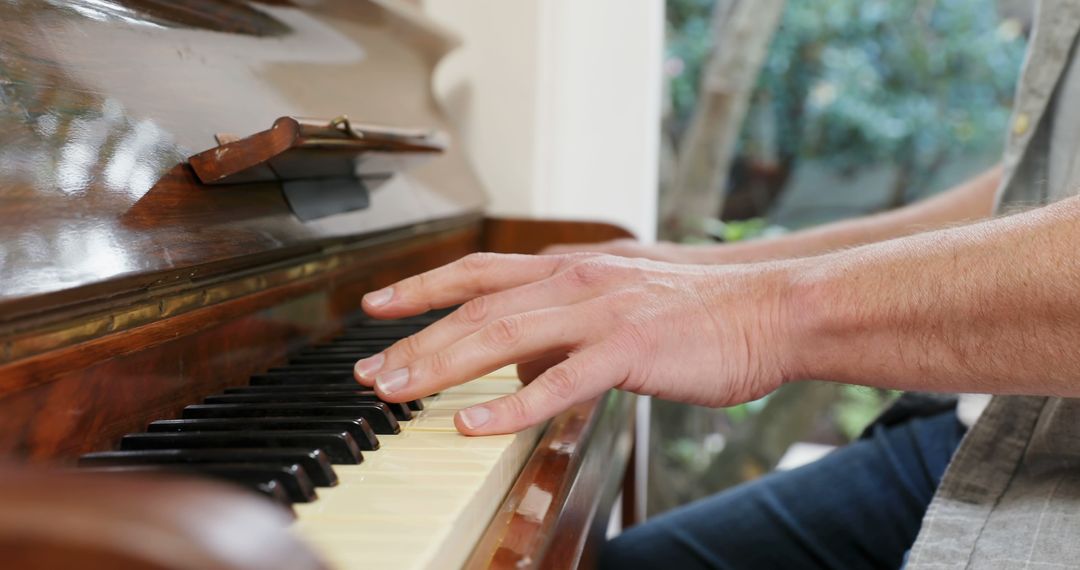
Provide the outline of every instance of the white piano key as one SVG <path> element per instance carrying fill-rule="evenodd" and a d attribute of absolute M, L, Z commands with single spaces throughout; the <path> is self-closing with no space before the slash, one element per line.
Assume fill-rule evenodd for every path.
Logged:
<path fill-rule="evenodd" d="M 301 520 L 308 517 L 323 519 L 370 519 L 382 516 L 398 516 L 427 511 L 437 519 L 439 513 L 451 514 L 466 507 L 468 491 L 472 487 L 466 487 L 464 492 L 453 492 L 446 488 L 425 486 L 403 489 L 398 487 L 369 485 L 360 483 L 342 483 L 335 487 L 319 489 L 320 500 L 294 505 L 294 509 Z"/>
<path fill-rule="evenodd" d="M 380 436 L 381 450 L 392 450 L 401 448 L 412 449 L 490 449 L 500 451 L 510 446 L 514 442 L 515 435 L 502 435 L 482 437 L 468 437 L 456 432 L 434 432 L 414 431 L 406 429 L 403 433 L 392 436 Z"/>
<path fill-rule="evenodd" d="M 335 466 L 340 485 L 320 490 L 320 501 L 295 506 L 298 519 L 293 530 L 312 544 L 335 569 L 350 570 L 391 563 L 396 570 L 457 568 L 465 561 L 530 454 L 543 428 L 539 426 L 518 434 L 466 438 L 453 427 L 453 416 L 459 408 L 480 403 L 516 391 L 522 385 L 514 377 L 487 377 L 449 389 L 436 396 L 425 399 L 425 410 L 402 424 L 402 434 L 380 437 L 380 450 L 366 453 L 363 464 Z"/>
<path fill-rule="evenodd" d="M 518 379 L 516 365 L 510 365 L 499 369 L 483 377 L 482 379 Z"/>
<path fill-rule="evenodd" d="M 518 379 L 504 378 L 493 378 L 491 379 L 482 379 L 455 386 L 444 391 L 443 394 L 462 394 L 466 393 L 475 394 L 483 394 L 502 395 L 514 393 L 522 387 L 521 383 Z"/>
<path fill-rule="evenodd" d="M 462 393 L 448 393 L 442 395 L 437 399 L 425 405 L 425 411 L 430 410 L 451 410 L 456 411 L 466 407 L 484 403 L 499 397 L 502 395 Z"/>
<path fill-rule="evenodd" d="M 434 407 L 426 409 L 415 416 L 409 423 L 408 427 L 409 431 L 425 431 L 458 432 L 454 423 L 454 416 L 460 408 L 446 409 Z"/>

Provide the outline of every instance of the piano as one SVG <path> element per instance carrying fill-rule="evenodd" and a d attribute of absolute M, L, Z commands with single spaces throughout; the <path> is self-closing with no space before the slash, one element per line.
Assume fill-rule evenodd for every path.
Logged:
<path fill-rule="evenodd" d="M 469 439 L 452 429 L 453 411 L 521 388 L 512 367 L 406 405 L 386 404 L 350 380 L 352 362 L 430 324 L 446 311 L 393 322 L 374 322 L 359 311 L 363 293 L 478 251 L 536 253 L 548 244 L 608 240 L 629 234 L 608 224 L 496 218 L 485 215 L 486 194 L 432 92 L 431 74 L 457 41 L 410 2 L 390 0 L 10 0 L 0 3 L 0 560 L 6 568 L 60 568 L 569 568 L 590 566 L 621 496 L 625 524 L 633 523 L 633 396 L 615 391 L 519 434 Z M 295 129 L 292 138 L 273 137 L 280 124 Z"/>

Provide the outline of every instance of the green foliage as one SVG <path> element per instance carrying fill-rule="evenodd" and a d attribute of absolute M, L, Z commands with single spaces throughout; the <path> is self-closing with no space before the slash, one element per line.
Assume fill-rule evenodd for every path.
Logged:
<path fill-rule="evenodd" d="M 850 169 L 883 161 L 898 163 L 917 184 L 949 157 L 998 148 L 1002 142 L 1025 42 L 1019 22 L 999 19 L 995 0 L 788 0 L 780 27 L 772 42 L 753 100 L 752 117 L 768 116 L 776 131 L 763 140 L 756 128 L 743 129 L 743 149 L 770 145 L 762 154 L 788 161 L 809 157 L 827 160 L 839 168 Z M 669 0 L 669 77 L 676 125 L 692 112 L 702 65 L 709 49 L 711 0 Z"/>
<path fill-rule="evenodd" d="M 745 220 L 731 221 L 725 221 L 712 218 L 705 220 L 705 232 L 715 239 L 724 242 L 732 242 L 748 240 L 766 236 L 775 233 L 776 228 L 771 228 L 765 218 L 753 218 Z"/>
<path fill-rule="evenodd" d="M 856 438 L 898 394 L 897 392 L 844 384 L 840 389 L 840 397 L 835 406 L 834 412 L 837 426 L 844 435 L 852 440 Z"/>
<path fill-rule="evenodd" d="M 677 123 L 685 123 L 694 109 L 698 95 L 699 81 L 713 41 L 711 22 L 711 13 L 715 0 L 667 0 L 667 61 L 666 70 L 669 81 L 669 91 L 672 102 L 673 118 Z"/>
<path fill-rule="evenodd" d="M 992 0 L 791 0 L 786 10 L 760 78 L 759 89 L 767 95 L 756 99 L 770 106 L 778 119 L 797 122 L 799 128 L 783 129 L 779 141 L 782 153 L 823 157 L 851 168 L 870 160 L 898 159 L 911 162 L 918 168 L 928 168 L 942 153 L 975 151 L 1000 146 L 1018 70 L 1025 50 L 1018 22 L 1000 22 Z"/>

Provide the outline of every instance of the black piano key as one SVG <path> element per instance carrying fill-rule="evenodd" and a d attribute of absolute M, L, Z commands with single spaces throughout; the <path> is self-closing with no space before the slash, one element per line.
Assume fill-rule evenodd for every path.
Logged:
<path fill-rule="evenodd" d="M 374 354 L 388 349 L 393 343 L 389 342 L 370 343 L 366 342 L 352 342 L 338 341 L 332 343 L 306 348 L 299 351 L 295 354 L 301 355 L 355 353 Z"/>
<path fill-rule="evenodd" d="M 361 328 L 412 326 L 418 326 L 422 327 L 427 326 L 448 315 L 454 310 L 452 309 L 440 309 L 420 315 L 400 319 L 388 320 L 380 320 L 369 317 L 365 314 L 358 315 L 358 317 L 346 330 Z"/>
<path fill-rule="evenodd" d="M 420 326 L 414 326 L 404 325 L 394 326 L 389 326 L 365 327 L 351 328 L 347 329 L 335 340 L 397 340 L 416 333 L 424 328 Z"/>
<path fill-rule="evenodd" d="M 313 365 L 327 364 L 344 365 L 350 367 L 356 363 L 359 359 L 374 355 L 375 351 L 366 353 L 336 353 L 309 355 L 299 355 L 289 359 L 289 366 L 315 364 Z"/>
<path fill-rule="evenodd" d="M 254 484 L 251 489 L 259 493 L 289 512 L 294 520 L 297 516 L 292 506 L 292 502 L 289 498 L 287 493 L 282 485 L 275 480 L 268 481 Z"/>
<path fill-rule="evenodd" d="M 183 411 L 183 417 L 188 419 L 207 418 L 274 417 L 313 417 L 347 419 L 363 418 L 368 421 L 375 433 L 379 435 L 400 433 L 400 426 L 388 407 L 381 403 L 356 403 L 347 405 L 295 404 L 207 404 L 187 406 Z"/>
<path fill-rule="evenodd" d="M 319 384 L 315 383 L 309 384 L 285 385 L 263 385 L 237 386 L 225 388 L 223 393 L 228 394 L 273 393 L 283 393 L 292 392 L 305 393 L 309 392 L 331 394 L 348 394 L 352 393 L 365 394 L 375 394 L 374 389 L 355 383 L 351 384 Z"/>
<path fill-rule="evenodd" d="M 334 372 L 316 371 L 305 371 L 283 372 L 279 371 L 260 374 L 251 377 L 250 384 L 254 386 L 301 385 L 342 385 L 352 387 L 363 387 L 355 379 L 351 370 Z"/>
<path fill-rule="evenodd" d="M 370 352 L 376 352 L 387 350 L 396 341 L 388 340 L 354 340 L 350 341 L 340 340 L 337 340 L 323 344 L 314 345 L 314 347 L 307 347 L 299 350 L 298 354 L 317 354 L 329 352 L 355 352 L 359 351 Z"/>
<path fill-rule="evenodd" d="M 282 394 L 289 393 L 319 395 L 351 394 L 362 395 L 375 395 L 375 391 L 362 386 L 358 386 L 339 384 L 319 384 L 311 385 L 301 384 L 299 385 L 274 385 L 231 387 L 225 389 L 224 394 L 262 394 L 273 393 Z M 424 410 L 422 400 L 414 400 L 406 403 L 411 411 L 416 411 Z"/>
<path fill-rule="evenodd" d="M 366 353 L 340 353 L 318 354 L 300 354 L 288 359 L 288 366 L 315 364 L 333 364 L 344 365 L 350 367 L 362 358 L 375 355 L 375 351 Z"/>
<path fill-rule="evenodd" d="M 296 516 L 292 506 L 292 502 L 289 498 L 287 493 L 282 485 L 277 482 L 277 480 L 272 479 L 266 482 L 256 483 L 252 489 L 259 493 L 286 510 L 291 514 L 294 520 Z"/>
<path fill-rule="evenodd" d="M 322 394 L 314 393 L 267 393 L 245 394 L 222 394 L 209 396 L 204 399 L 204 404 L 241 404 L 284 403 L 307 404 L 340 405 L 369 402 L 381 402 L 388 406 L 396 419 L 400 421 L 407 421 L 412 419 L 411 409 L 403 403 L 382 402 L 375 393 L 371 392 L 367 394 L 357 393 Z"/>
<path fill-rule="evenodd" d="M 323 364 L 313 363 L 307 363 L 303 364 L 292 364 L 285 366 L 271 368 L 265 373 L 270 374 L 298 374 L 302 373 L 317 374 L 340 374 L 352 376 L 354 369 L 352 364 L 340 363 Z"/>
<path fill-rule="evenodd" d="M 336 419 L 301 417 L 264 417 L 260 418 L 187 419 L 160 420 L 150 423 L 146 431 L 154 433 L 216 431 L 264 431 L 268 430 L 279 431 L 285 430 L 296 431 L 344 432 L 349 433 L 362 451 L 374 451 L 379 449 L 380 444 L 373 430 L 364 418 L 346 419 Z"/>
<path fill-rule="evenodd" d="M 100 452 L 86 454 L 79 458 L 79 466 L 172 465 L 225 464 L 243 463 L 247 464 L 300 465 L 314 484 L 318 486 L 332 486 L 337 484 L 337 477 L 326 455 L 319 449 L 247 449 L 162 449 Z"/>
<path fill-rule="evenodd" d="M 295 464 L 290 466 L 236 463 L 230 464 L 173 465 L 131 465 L 87 468 L 93 472 L 118 473 L 168 473 L 203 476 L 235 483 L 256 491 L 273 482 L 285 491 L 291 502 L 311 502 L 317 499 L 315 487 L 300 465 Z"/>
<path fill-rule="evenodd" d="M 357 464 L 363 461 L 362 454 L 357 444 L 347 432 L 336 433 L 315 431 L 286 431 L 260 430 L 258 431 L 151 433 L 127 434 L 120 441 L 120 450 L 180 449 L 279 448 L 296 448 L 321 449 L 333 464 Z"/>
<path fill-rule="evenodd" d="M 381 320 L 377 319 L 371 319 L 365 322 L 358 323 L 347 326 L 342 329 L 342 333 L 360 330 L 381 329 L 421 329 L 433 322 L 431 319 L 423 318 L 409 317 L 404 319 Z"/>
<path fill-rule="evenodd" d="M 355 342 L 338 342 L 320 345 L 303 349 L 297 353 L 301 355 L 332 354 L 338 353 L 377 352 L 384 350 L 392 345 L 392 342 L 382 341 L 371 342 L 363 341 L 357 341 Z"/>

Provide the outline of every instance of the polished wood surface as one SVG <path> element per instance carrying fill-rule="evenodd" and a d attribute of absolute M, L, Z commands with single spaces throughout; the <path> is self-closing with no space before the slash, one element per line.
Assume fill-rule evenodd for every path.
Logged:
<path fill-rule="evenodd" d="M 479 211 L 486 200 L 431 93 L 430 79 L 434 66 L 454 41 L 427 20 L 413 6 L 388 0 L 259 1 L 161 0 L 22 0 L 0 3 L 0 183 L 4 202 L 0 217 L 0 322 L 96 296 L 168 285 L 292 255 L 344 237 L 377 232 Z M 266 183 L 228 192 L 206 191 L 183 162 L 187 156 L 216 145 L 215 133 L 258 133 L 280 116 L 333 117 L 345 114 L 354 121 L 406 128 L 420 126 L 452 134 L 446 155 L 390 182 L 372 193 L 372 208 L 304 224 L 292 217 L 276 185 Z"/>
<path fill-rule="evenodd" d="M 484 220 L 482 250 L 499 253 L 538 253 L 549 245 L 579 243 L 592 243 L 634 237 L 630 232 L 623 228 L 611 224 L 594 222 L 575 222 L 513 218 L 489 218 Z"/>
<path fill-rule="evenodd" d="M 221 484 L 164 477 L 146 478 L 6 469 L 0 467 L 0 566 L 11 569 L 36 570 L 77 568 L 86 570 L 315 570 L 325 568 L 316 555 L 288 532 L 291 514 L 252 493 Z"/>
<path fill-rule="evenodd" d="M 365 257 L 344 266 L 259 291 L 156 320 L 129 330 L 110 334 L 0 367 L 0 455 L 38 462 L 66 462 L 85 452 L 111 448 L 122 434 L 142 430 L 150 420 L 176 417 L 181 408 L 225 387 L 242 383 L 250 376 L 282 361 L 289 350 L 336 333 L 345 317 L 358 311 L 363 293 L 452 260 L 477 249 L 479 234 L 475 225 L 426 238 L 379 244 L 363 250 Z M 195 298 L 205 298 L 205 292 L 260 280 L 257 273 L 191 293 Z M 322 259 L 332 259 L 332 254 L 323 254 Z"/>
<path fill-rule="evenodd" d="M 609 515 L 619 491 L 623 475 L 628 465 L 632 447 L 633 395 L 614 391 L 597 400 L 578 405 L 553 420 L 466 566 L 470 569 L 492 568 L 508 570 L 526 568 L 559 569 L 588 568 L 594 566 L 597 547 L 603 542 Z"/>
<path fill-rule="evenodd" d="M 483 219 L 485 195 L 431 93 L 431 72 L 454 41 L 409 3 L 396 0 L 17 0 L 0 3 L 0 399 L 0 458 L 13 463 L 63 467 L 83 452 L 112 448 L 121 434 L 141 430 L 150 420 L 175 417 L 181 408 L 282 361 L 296 347 L 335 334 L 366 292 L 477 251 L 534 253 L 551 244 L 605 240 L 630 235 L 608 224 Z M 89 500 L 80 500 L 71 481 L 34 473 L 0 476 L 0 561 L 79 567 L 243 568 L 318 567 L 308 552 L 257 523 L 234 543 L 251 551 L 248 560 L 234 559 L 219 541 L 233 531 L 212 523 L 201 536 L 191 521 L 206 521 L 176 503 L 186 497 L 203 506 L 224 491 L 140 480 L 126 498 L 107 483 L 88 480 Z M 248 134 L 264 130 L 277 116 L 338 117 L 364 123 L 447 132 L 447 152 L 416 168 L 399 174 L 372 192 L 370 209 L 303 223 L 291 214 L 277 183 L 244 184 L 223 190 L 201 184 L 185 157 L 216 145 L 217 133 Z M 556 418 L 475 558 L 493 565 L 564 567 L 586 562 L 616 495 L 627 457 L 631 396 L 615 393 Z M 13 512 L 36 524 L 35 511 L 57 520 L 85 520 L 100 510 L 101 527 L 58 528 L 56 533 L 21 534 Z M 191 552 L 163 564 L 138 549 L 139 530 L 158 533 Z M 530 490 L 552 497 L 547 509 L 521 511 Z M 248 495 L 219 501 L 243 511 Z M 49 482 L 61 491 L 48 498 L 43 489 Z M 33 553 L 51 540 L 47 555 Z M 247 549 L 261 540 L 274 547 Z"/>
<path fill-rule="evenodd" d="M 208 184 L 231 184 L 286 180 L 312 180 L 326 178 L 376 178 L 379 183 L 398 172 L 406 170 L 410 158 L 427 158 L 441 155 L 445 150 L 442 133 L 419 130 L 392 129 L 373 125 L 353 125 L 346 116 L 329 119 L 278 118 L 269 129 L 244 137 L 218 134 L 220 145 L 191 156 L 188 161 L 201 182 Z"/>

